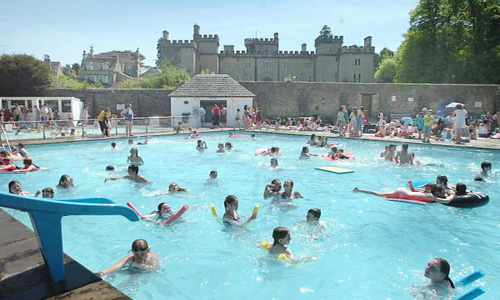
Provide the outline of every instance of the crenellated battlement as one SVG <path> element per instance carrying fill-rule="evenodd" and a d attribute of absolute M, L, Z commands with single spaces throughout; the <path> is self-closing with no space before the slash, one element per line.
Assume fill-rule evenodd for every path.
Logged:
<path fill-rule="evenodd" d="M 260 53 L 260 54 L 249 53 L 245 51 L 235 50 L 237 51 L 220 51 L 219 54 L 224 56 L 253 57 L 288 57 L 303 57 L 312 58 L 316 57 L 316 55 L 314 51 L 304 51 L 306 52 L 298 51 L 278 51 L 277 53 L 265 54 Z"/>
<path fill-rule="evenodd" d="M 219 38 L 218 35 L 214 34 L 216 35 L 209 34 L 207 34 L 202 35 L 196 36 L 196 41 L 208 41 L 219 42 Z"/>
<path fill-rule="evenodd" d="M 341 53 L 347 54 L 352 53 L 374 53 L 374 48 L 370 46 L 371 47 L 366 47 L 354 45 L 350 45 L 352 46 L 343 46 L 341 49 Z"/>
<path fill-rule="evenodd" d="M 169 40 L 165 41 L 169 46 L 186 47 L 195 47 L 197 46 L 195 41 L 193 40 Z"/>
<path fill-rule="evenodd" d="M 248 44 L 277 44 L 279 40 L 278 38 L 247 38 L 244 40 L 245 46 L 248 42 Z"/>

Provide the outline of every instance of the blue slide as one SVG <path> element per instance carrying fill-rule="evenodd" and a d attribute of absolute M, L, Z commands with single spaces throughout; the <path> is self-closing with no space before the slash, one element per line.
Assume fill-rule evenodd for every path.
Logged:
<path fill-rule="evenodd" d="M 131 221 L 139 221 L 137 214 L 129 207 L 117 204 L 111 200 L 104 198 L 62 199 L 33 198 L 0 192 L 0 207 L 4 207 L 24 211 L 29 213 L 36 234 L 40 245 L 45 262 L 48 267 L 50 276 L 54 282 L 65 281 L 65 271 L 63 259 L 64 254 L 63 250 L 61 220 L 63 216 L 74 215 L 120 215 L 125 217 Z"/>

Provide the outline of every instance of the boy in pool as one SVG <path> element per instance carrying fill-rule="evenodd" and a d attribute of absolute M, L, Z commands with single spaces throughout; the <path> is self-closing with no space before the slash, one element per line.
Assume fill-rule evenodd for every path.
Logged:
<path fill-rule="evenodd" d="M 315 226 L 320 225 L 320 221 L 319 220 L 321 216 L 321 210 L 318 208 L 311 208 L 313 209 L 309 209 L 306 216 L 306 220 L 307 224 L 311 226 Z"/>
<path fill-rule="evenodd" d="M 37 197 L 41 194 L 42 194 L 42 198 L 54 198 L 54 190 L 52 188 L 48 187 L 46 188 L 44 188 L 40 193 L 39 189 L 35 194 L 34 196 Z"/>
<path fill-rule="evenodd" d="M 15 180 L 9 182 L 8 187 L 10 195 L 11 194 L 13 194 L 21 196 L 29 196 L 29 194 L 27 191 L 23 191 L 21 185 L 19 181 Z"/>
<path fill-rule="evenodd" d="M 168 192 L 170 193 L 181 192 L 187 192 L 187 189 L 179 187 L 177 183 L 171 183 L 168 188 Z"/>
<path fill-rule="evenodd" d="M 61 176 L 59 182 L 57 186 L 59 188 L 66 188 L 66 189 L 74 187 L 73 179 L 69 176 L 69 175 L 65 174 Z"/>
<path fill-rule="evenodd" d="M 201 151 L 199 152 L 203 152 L 206 148 L 207 150 L 207 147 L 206 142 L 202 140 L 198 140 L 197 143 L 196 150 Z"/>
<path fill-rule="evenodd" d="M 223 224 L 226 225 L 233 225 L 238 226 L 245 225 L 251 222 L 252 220 L 257 218 L 257 214 L 253 214 L 244 222 L 242 222 L 241 217 L 238 213 L 237 211 L 239 206 L 238 199 L 237 197 L 233 195 L 228 195 L 230 196 L 227 196 L 224 202 L 225 212 L 222 218 Z"/>
<path fill-rule="evenodd" d="M 116 142 L 112 142 L 111 145 L 112 149 L 118 149 L 118 147 Z"/>
<path fill-rule="evenodd" d="M 218 151 L 217 149 L 216 153 L 220 153 L 221 154 L 226 152 L 224 148 L 224 144 L 223 143 L 219 143 L 218 146 Z"/>
<path fill-rule="evenodd" d="M 275 169 L 279 168 L 278 162 L 277 158 L 271 158 L 270 162 L 271 166 L 271 168 Z"/>
<path fill-rule="evenodd" d="M 212 170 L 209 175 L 209 178 L 206 180 L 210 181 L 214 181 L 217 180 L 218 174 L 219 173 L 215 170 Z"/>
<path fill-rule="evenodd" d="M 152 270 L 156 269 L 160 266 L 161 262 L 157 255 L 150 253 L 150 249 L 146 240 L 142 239 L 138 239 L 133 242 L 132 247 L 132 254 L 128 255 L 124 257 L 114 265 L 96 274 L 97 276 L 101 277 L 112 273 L 126 266 L 130 269 L 143 270 Z"/>
<path fill-rule="evenodd" d="M 281 196 L 281 192 L 282 186 L 281 181 L 278 179 L 273 179 L 270 184 L 266 185 L 263 196 L 265 200 L 266 199 L 273 197 L 277 197 Z"/>
<path fill-rule="evenodd" d="M 147 145 L 148 143 L 148 139 L 147 136 L 143 142 L 138 142 L 140 143 L 135 142 L 133 139 L 129 139 L 128 142 L 129 145 Z"/>
<path fill-rule="evenodd" d="M 128 168 L 128 175 L 127 175 L 123 177 L 112 177 L 106 178 L 104 182 L 109 181 L 107 180 L 115 181 L 121 179 L 128 179 L 135 182 L 140 183 L 146 183 L 148 182 L 147 179 L 142 176 L 138 174 L 139 170 L 139 167 L 135 165 L 130 165 Z"/>
<path fill-rule="evenodd" d="M 291 242 L 290 230 L 284 227 L 276 227 L 273 231 L 272 238 L 273 236 L 274 241 L 272 245 L 269 249 L 269 254 L 275 255 L 279 255 L 284 254 L 287 260 L 290 260 L 294 262 L 299 262 L 312 261 L 318 259 L 313 256 L 305 258 L 299 260 L 294 258 L 292 251 L 285 246 Z"/>

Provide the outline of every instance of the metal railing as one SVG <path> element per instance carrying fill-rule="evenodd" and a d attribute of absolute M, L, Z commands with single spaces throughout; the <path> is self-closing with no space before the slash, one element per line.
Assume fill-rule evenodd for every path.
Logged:
<path fill-rule="evenodd" d="M 28 139 L 40 139 L 75 138 L 93 138 L 104 137 L 100 125 L 97 119 L 79 119 L 71 121 L 67 120 L 33 121 L 14 121 L 0 123 L 3 135 L 0 136 L 0 142 L 27 140 Z M 196 128 L 200 127 L 199 117 L 179 116 L 159 117 L 137 117 L 133 119 L 132 132 L 133 135 L 142 135 L 152 133 L 172 132 L 182 121 L 181 129 L 186 129 L 189 127 Z M 111 118 L 107 124 L 110 136 L 126 136 L 126 121 L 122 118 Z"/>

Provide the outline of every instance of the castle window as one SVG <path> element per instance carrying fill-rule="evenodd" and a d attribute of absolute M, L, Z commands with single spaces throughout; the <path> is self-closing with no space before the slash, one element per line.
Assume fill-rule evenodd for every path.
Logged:
<path fill-rule="evenodd" d="M 336 62 L 338 62 L 338 57 L 336 57 Z"/>
<path fill-rule="evenodd" d="M 102 82 L 107 84 L 108 82 L 109 84 L 108 79 L 108 75 L 103 75 L 102 78 Z"/>
<path fill-rule="evenodd" d="M 360 65 L 360 59 L 358 59 L 358 65 Z"/>
<path fill-rule="evenodd" d="M 361 75 L 359 72 L 358 77 L 358 82 L 361 82 Z"/>
<path fill-rule="evenodd" d="M 356 74 L 354 74 L 353 78 L 353 82 L 356 82 Z"/>
<path fill-rule="evenodd" d="M 355 59 L 355 65 L 357 65 L 357 59 Z"/>
<path fill-rule="evenodd" d="M 101 69 L 104 70 L 108 70 L 109 68 L 108 63 L 102 63 L 101 65 Z"/>
<path fill-rule="evenodd" d="M 87 63 L 86 66 L 86 70 L 92 70 L 93 68 L 93 67 L 92 63 Z"/>

